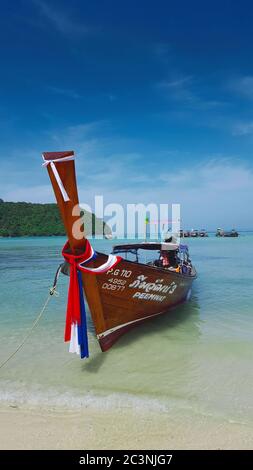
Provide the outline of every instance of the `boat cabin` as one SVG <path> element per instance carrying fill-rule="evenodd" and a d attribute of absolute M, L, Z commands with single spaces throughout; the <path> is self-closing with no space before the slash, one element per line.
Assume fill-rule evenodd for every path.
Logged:
<path fill-rule="evenodd" d="M 141 242 L 143 243 L 138 243 L 117 245 L 113 247 L 113 254 L 121 254 L 126 260 L 155 267 L 162 269 L 168 269 L 179 273 L 181 272 L 186 274 L 191 272 L 191 261 L 189 257 L 188 246 L 171 242 Z"/>

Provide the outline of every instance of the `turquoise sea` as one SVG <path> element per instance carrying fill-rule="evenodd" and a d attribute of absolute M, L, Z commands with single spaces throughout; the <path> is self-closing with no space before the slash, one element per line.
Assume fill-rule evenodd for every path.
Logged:
<path fill-rule="evenodd" d="M 252 424 L 253 418 L 253 233 L 244 233 L 237 239 L 218 239 L 213 236 L 205 239 L 192 239 L 188 242 L 192 259 L 198 271 L 198 278 L 194 284 L 191 301 L 165 315 L 146 323 L 124 337 L 108 352 L 102 353 L 95 338 L 93 326 L 89 318 L 89 336 L 90 360 L 80 360 L 78 356 L 69 354 L 67 345 L 63 341 L 68 279 L 61 274 L 58 285 L 59 297 L 53 297 L 37 328 L 21 350 L 0 372 L 0 403 L 5 404 L 74 408 L 90 406 L 101 407 L 130 407 L 155 409 L 180 415 L 186 413 L 199 414 L 233 422 Z M 52 238 L 0 239 L 0 363 L 4 360 L 21 342 L 46 299 L 57 267 L 61 260 L 61 249 L 65 238 Z M 110 253 L 112 241 L 97 240 L 92 242 L 95 249 Z"/>

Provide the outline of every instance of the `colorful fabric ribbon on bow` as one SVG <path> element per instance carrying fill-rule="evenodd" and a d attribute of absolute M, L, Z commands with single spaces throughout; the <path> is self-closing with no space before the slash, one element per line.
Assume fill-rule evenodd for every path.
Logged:
<path fill-rule="evenodd" d="M 84 265 L 96 257 L 96 254 L 88 240 L 86 238 L 85 245 L 85 249 L 83 253 L 79 255 L 74 255 L 68 251 L 70 251 L 70 246 L 68 241 L 64 246 L 62 252 L 63 257 L 70 264 L 70 276 L 66 317 L 65 334 L 65 341 L 70 341 L 70 346 L 69 351 L 75 353 L 80 354 L 81 358 L 89 357 L 87 327 L 87 323 L 83 291 L 82 278 L 82 272 L 93 274 L 99 274 L 107 272 L 111 268 L 115 266 L 121 259 L 121 257 L 113 255 L 109 255 L 107 261 L 96 268 L 89 268 Z"/>

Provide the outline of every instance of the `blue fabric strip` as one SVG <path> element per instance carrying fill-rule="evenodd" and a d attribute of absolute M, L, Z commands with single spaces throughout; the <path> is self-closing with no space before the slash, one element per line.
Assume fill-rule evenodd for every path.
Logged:
<path fill-rule="evenodd" d="M 80 266 L 84 265 L 97 258 L 97 254 L 94 250 L 94 253 L 92 257 L 87 261 L 84 261 L 80 263 Z"/>
<path fill-rule="evenodd" d="M 81 323 L 78 327 L 78 342 L 80 346 L 80 352 L 81 358 L 89 357 L 88 341 L 87 328 L 87 322 L 86 317 L 85 304 L 83 292 L 82 278 L 82 274 L 79 270 L 78 273 L 78 279 L 79 289 L 80 303 Z"/>

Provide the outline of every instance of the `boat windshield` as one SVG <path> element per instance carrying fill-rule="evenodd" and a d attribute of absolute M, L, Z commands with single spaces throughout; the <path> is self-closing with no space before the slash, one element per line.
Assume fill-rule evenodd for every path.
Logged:
<path fill-rule="evenodd" d="M 154 267 L 173 270 L 179 272 L 188 272 L 191 265 L 191 262 L 189 258 L 189 254 L 187 245 L 179 245 L 172 243 L 144 243 L 140 244 L 128 244 L 115 246 L 113 250 L 113 254 L 121 254 L 126 260 L 143 264 L 147 264 Z"/>

